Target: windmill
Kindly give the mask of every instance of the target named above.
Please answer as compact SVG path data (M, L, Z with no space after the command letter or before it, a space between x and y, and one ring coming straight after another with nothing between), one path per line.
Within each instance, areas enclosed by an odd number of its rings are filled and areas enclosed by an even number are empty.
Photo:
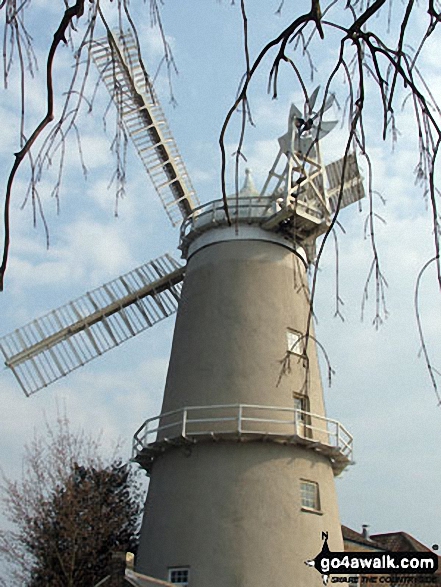
M147 471L150 481L137 559L137 571L172 583L194 587L319 585L320 579L303 563L320 550L322 532L328 532L331 550L343 550L334 479L352 461L352 438L341 423L326 416L313 331L307 332L309 309L306 268L314 259L315 239L329 228L332 212L364 197L355 154L324 167L321 160L319 141L335 124L322 121L330 100L314 113L318 89L312 94L303 113L293 105L288 118L288 132L279 139L279 152L260 194L255 188L248 171L243 190L228 199L230 224L221 199L198 205L192 185L152 88L148 87L133 39L108 37L90 49L99 71L113 97L117 87L119 112L172 223L182 218L180 247L186 266L166 254L100 287L0 339L4 359L28 396L177 311L172 350L161 413L144 421L133 439L133 458Z

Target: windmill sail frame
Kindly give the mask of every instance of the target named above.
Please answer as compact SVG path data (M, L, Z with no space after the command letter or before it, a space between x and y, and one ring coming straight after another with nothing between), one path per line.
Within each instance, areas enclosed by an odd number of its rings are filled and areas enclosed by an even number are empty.
M118 110L125 128L131 139L173 226L177 226L199 203L197 196L152 84L148 80L145 70L140 62L137 44L132 34L128 32L118 39L111 33L105 38L93 42L90 48L90 53L105 84Z
M0 339L0 348L5 358L5 363L13 372L26 395L30 395L155 324L177 311L185 268L168 254L137 268L126 274L35 320Z
M350 152L345 156L325 166L325 170L328 182L327 194L330 208L332 213L336 213L337 207L341 209L364 198L365 194L362 177L361 177L355 152ZM343 175L343 168L344 170L344 178Z

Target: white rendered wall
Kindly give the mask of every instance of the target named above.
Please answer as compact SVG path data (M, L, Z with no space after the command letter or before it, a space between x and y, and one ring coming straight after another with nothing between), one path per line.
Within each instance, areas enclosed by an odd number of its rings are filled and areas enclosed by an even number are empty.
M140 572L166 580L168 567L190 566L190 587L265 587L320 586L321 578L317 571L306 566L303 562L319 553L322 544L321 531L328 531L331 551L343 549L332 468L327 458L307 448L260 441L245 443L221 440L199 443L191 447L171 448L158 458L153 465L137 565ZM163 404L163 413L184 407L242 403L294 408L293 394L308 391L309 411L324 416L323 396L314 344L310 341L308 348L309 363L308 384L305 390L305 361L295 355L287 355L287 328L304 333L309 309L303 262L291 250L275 243L250 240L233 240L209 245L197 251L189 260L176 326ZM321 507L319 513L301 510L300 485L302 478L319 483Z

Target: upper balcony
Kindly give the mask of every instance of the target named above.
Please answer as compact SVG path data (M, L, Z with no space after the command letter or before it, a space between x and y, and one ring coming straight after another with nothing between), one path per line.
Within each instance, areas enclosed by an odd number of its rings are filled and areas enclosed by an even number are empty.
M353 439L349 432L338 421L298 409L244 404L230 404L226 405L200 406L186 407L147 419L134 435L133 444L133 458L149 472L154 459L171 447L210 441L228 441L247 442L267 441L297 446L312 450L329 458L335 475L339 474L345 467L352 463L352 449Z
M284 237L301 245L326 231L328 224L327 220L316 208L299 198L282 207L275 196L251 196L240 193L238 198L234 197L227 198L228 208L228 217L225 210L224 200L220 199L212 201L197 207L188 215L181 226L180 247L186 258L191 244L204 233L214 228L223 229L231 228L236 237L247 226L254 226L269 232L277 233L280 237Z

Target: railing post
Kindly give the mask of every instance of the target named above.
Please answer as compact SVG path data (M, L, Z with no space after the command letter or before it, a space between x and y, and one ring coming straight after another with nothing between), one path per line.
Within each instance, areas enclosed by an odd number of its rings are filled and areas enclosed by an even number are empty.
M238 410L238 433L241 434L242 432L242 425L241 427L242 419L242 415L243 407L240 403Z
M149 422L148 419L145 423L145 427L144 438L143 437L144 443L143 443L145 447L148 443L148 434Z
M296 408L294 411L294 435L298 436L298 411Z
M187 415L187 409L185 408L183 412L182 429L182 435L185 439L186 437L186 433Z
M336 429L336 436L337 448L341 447L340 446L340 425L338 421L336 424L337 431Z

